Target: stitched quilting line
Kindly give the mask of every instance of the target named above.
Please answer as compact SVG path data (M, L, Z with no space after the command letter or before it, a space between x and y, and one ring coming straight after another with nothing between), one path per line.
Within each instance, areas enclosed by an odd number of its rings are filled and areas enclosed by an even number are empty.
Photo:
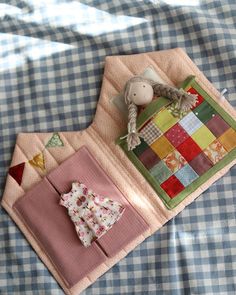
M66 142L68 146L70 146L74 152L75 154L76 150L70 143L64 135L65 132L60 132L60 134L63 138L64 142ZM76 133L78 133L77 131Z
M117 59L120 64L124 69L124 71L125 73L127 69L130 75L131 73L131 76L137 75L137 73L136 73L128 67L129 66L122 61L122 57L118 57L118 59ZM121 88L120 92L122 90ZM120 68L121 70L121 67Z
M76 140L80 141L80 138L85 131L86 133L87 128L79 131L69 132L70 131L66 132L67 131L61 132L63 135L63 136L66 140L70 146L74 151L75 153L78 149L74 147L67 137L67 134L72 134L76 136Z
M173 87L174 83L167 75L161 67L157 62L156 60L151 58L149 55L151 53L147 53L144 55L148 57L147 58L151 61L152 65L153 66L155 71L158 70L157 72L158 72L165 83L170 84L171 84Z
M114 84L112 83L114 83L109 76L105 73L104 74L103 79L103 83L105 82L109 83L109 84L111 87L112 88L115 90L116 94L119 94L120 90L121 91L119 87L120 86L118 86ZM105 95L104 93L103 96ZM102 94L102 91L101 92Z
M122 89L119 88L121 87L117 85L116 81L115 81L107 74L106 73L106 69L105 67L104 76L105 79L103 83L106 83L107 83L115 89L117 95L121 93ZM103 105L104 108L106 108L104 102L105 96L107 101L110 98L104 94L103 95L104 84L102 86L102 87L98 105ZM135 75L135 73L125 65L122 61L120 57L118 57L117 60L125 69L123 72L127 73L126 72L127 69L131 75L131 77ZM120 122L124 122L123 121L122 117L120 117L120 120L118 119L116 120L114 115L113 117L112 115L113 119L114 121L115 119L120 125ZM112 112L107 111L107 113L109 113L110 114ZM118 118L119 118L119 114L118 113ZM101 98L104 97L104 99ZM96 118L96 115L95 116Z
M22 190L22 195L15 201L13 205L12 205L8 202L8 198L4 197L4 194L1 201L4 202L11 208L14 206L15 202L19 201L17 200L23 197L26 192L24 188L21 186L18 187ZM9 178L13 178L9 175L8 174L6 183L8 183Z
M105 105L104 104L101 104L97 105L97 108L99 108L99 107L109 116L110 120L114 122L117 127L117 128L121 128L120 127L119 121L118 123L107 109ZM97 123L96 122L92 122L92 123L86 130L93 125ZM100 130L98 130L98 133L100 133ZM103 142L106 144L107 144L105 141Z
M101 107L108 115L109 113L110 119L111 117L114 122L115 122L119 129L121 124L124 125L125 128L126 124L124 124L124 120L123 119L120 115L120 113L117 114L117 119L116 116L111 116L111 114L108 110L108 106L107 108L106 104L103 99L101 99L101 103L97 104L97 108ZM109 105L112 105L114 110L117 111L117 107L116 109L115 105L111 104ZM96 118L97 114L96 112L94 119L95 122L96 120ZM104 96L103 96L104 98L106 97ZM91 126L92 122L90 125ZM108 97L107 98L108 100Z
M106 80L110 83L111 86L112 84L112 88L116 90L117 92L117 94L121 91L120 86L115 82L117 81L112 80L112 79L108 74L107 76L106 72L104 72L104 76Z
M112 161L113 162L115 166L113 167L120 167L117 171L122 177L126 182L129 181L129 185L135 193L135 194L139 195L140 190L145 197L146 193L143 189L139 189L138 193L135 188L140 186L140 182L139 184L136 178L129 173L124 172L127 168L125 170L124 166L121 161L117 160L119 159L116 155L116 159L113 155L113 153L112 148L107 145L103 139L101 135L92 124L92 126L97 136L98 134L100 138L93 139L94 142L96 139L97 145L99 140L100 141L99 145L101 149L108 149L108 153L107 151L106 154L107 158L109 155L110 161ZM146 198L142 198L142 200L145 203L155 216L157 215L157 211L151 206L150 201L150 197L149 195L148 200ZM116 183L117 188L118 187L122 194L123 194L121 189L119 188L119 184L112 178L113 183ZM167 221L167 217L164 212L160 209L164 219ZM90 137L95 137L91 132L90 131ZM126 155L124 155L123 159L126 159ZM154 195L156 194L154 191L153 198L154 200ZM157 202L151 201L155 204ZM161 223L159 219L159 222L161 225L162 221ZM135 169L135 167L130 166L133 168ZM135 208L136 212L138 209ZM146 181L144 177L144 181ZM135 182L135 186L133 185Z

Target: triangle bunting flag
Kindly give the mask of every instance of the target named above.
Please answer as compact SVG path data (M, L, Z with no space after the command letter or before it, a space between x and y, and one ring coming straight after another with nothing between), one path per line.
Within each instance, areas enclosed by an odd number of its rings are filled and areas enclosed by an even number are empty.
M32 166L37 167L38 167L42 170L45 170L45 166L44 157L43 153L41 153L37 154L37 155L32 158L34 159L29 160L29 162Z
M15 166L9 168L9 173L16 181L19 185L21 185L23 174L24 169L25 165L24 161L23 163L21 163Z
M64 145L64 144L60 137L58 133L54 133L46 145L46 148L55 147L65 146Z

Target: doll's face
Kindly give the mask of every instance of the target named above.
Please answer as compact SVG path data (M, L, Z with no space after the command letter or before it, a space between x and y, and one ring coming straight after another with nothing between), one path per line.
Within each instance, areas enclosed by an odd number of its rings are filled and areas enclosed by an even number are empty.
M133 82L131 85L129 95L130 100L135 104L138 105L145 105L151 102L153 98L153 94L154 95L152 86L147 83L143 82Z

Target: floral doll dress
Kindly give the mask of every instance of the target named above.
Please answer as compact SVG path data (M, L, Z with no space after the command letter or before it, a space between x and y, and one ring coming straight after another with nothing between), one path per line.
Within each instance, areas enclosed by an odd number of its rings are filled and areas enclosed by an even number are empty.
M76 231L83 245L86 247L90 246L93 241L99 238L103 235L119 220L123 213L125 208L119 203L106 197L96 194L92 190L87 188L84 184L77 182L73 182L71 192L61 195L60 204L68 209L68 213L75 226Z

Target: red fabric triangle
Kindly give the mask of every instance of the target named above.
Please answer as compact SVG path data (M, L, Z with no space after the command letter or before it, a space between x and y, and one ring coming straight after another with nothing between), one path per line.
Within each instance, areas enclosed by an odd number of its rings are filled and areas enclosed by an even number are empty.
M23 173L25 165L24 161L23 163L21 163L15 166L9 168L9 174L16 180L19 185L21 185Z

